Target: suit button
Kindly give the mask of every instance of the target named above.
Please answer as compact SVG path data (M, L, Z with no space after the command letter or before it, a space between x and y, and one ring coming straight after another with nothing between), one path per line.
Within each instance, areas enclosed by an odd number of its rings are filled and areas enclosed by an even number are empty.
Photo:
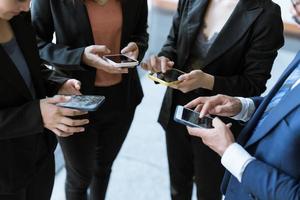
M255 200L257 198L252 194L251 193L248 195L250 199L254 199Z

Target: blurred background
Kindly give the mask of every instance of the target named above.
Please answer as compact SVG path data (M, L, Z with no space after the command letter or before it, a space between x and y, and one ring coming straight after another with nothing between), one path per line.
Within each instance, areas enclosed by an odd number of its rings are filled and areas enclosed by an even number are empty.
M170 200L169 189L169 181L164 131L157 122L158 115L165 89L165 86L156 85L145 76L146 72L141 70L139 66L139 72L145 96L142 102L136 110L136 115L126 140L117 159L114 164L106 199L111 200ZM149 47L145 58L158 53L166 38L171 24L173 15L176 9L178 0L148 0L149 4L149 31L150 36ZM285 25L285 46L280 50L272 71L272 78L268 81L266 94L295 55L300 46L300 32L292 20L289 12L290 2L286 0L273 0L281 6L282 10L282 15ZM65 200L64 191L64 186L65 172L63 158L59 146L56 151L56 179L53 193L52 200Z

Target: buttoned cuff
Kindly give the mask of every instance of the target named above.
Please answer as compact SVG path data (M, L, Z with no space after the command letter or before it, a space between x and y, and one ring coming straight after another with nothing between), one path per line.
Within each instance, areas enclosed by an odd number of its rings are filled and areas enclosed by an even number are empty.
M238 179L239 182L241 182L242 176L245 169L248 164L255 159L255 158L250 155L242 146L236 143L233 143L227 148L222 157L221 162L224 167L234 176Z
M239 97L235 97L240 100L242 105L242 109L238 115L231 117L233 119L242 121L247 122L251 117L255 111L255 105L252 99L248 98Z

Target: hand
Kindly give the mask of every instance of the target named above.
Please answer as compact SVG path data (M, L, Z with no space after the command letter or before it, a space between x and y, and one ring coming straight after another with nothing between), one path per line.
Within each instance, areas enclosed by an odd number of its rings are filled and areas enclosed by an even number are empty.
M40 108L43 121L44 127L50 130L60 137L65 137L75 134L73 133L83 132L85 129L81 126L88 124L90 120L84 119L79 119L77 120L69 118L68 116L75 116L87 114L86 112L79 111L77 110L59 107L54 104L70 101L70 98L65 96L58 95L51 98L44 99L40 100Z
M172 88L177 89L183 92L184 93L186 93L199 88L203 88L211 90L213 89L214 81L214 76L211 75L203 72L202 70L194 70L189 73L181 75L178 79L179 81L181 81Z
M299 28L300 26L300 5L298 4L296 5L291 7L290 10L291 13L293 18Z
M136 61L137 59L139 54L139 50L138 45L134 42L130 42L126 47L121 50L121 54L124 54L131 58L135 59Z
M124 68L119 68L115 67L107 62L103 59L102 58L103 55L106 55L110 53L111 51L104 45L92 45L87 47L86 47L82 56L82 62L87 65L104 71L109 73L114 74L128 73L128 69Z
M143 69L154 72L161 72L165 73L165 72L173 67L174 63L175 62L171 61L167 58L163 56L159 57L155 56L151 56L151 58L145 62L144 61L141 65Z
M81 95L80 88L81 90L81 82L75 79L70 79L66 81L59 90L58 93L58 94L65 95Z
M188 131L190 135L202 138L203 143L207 145L210 148L221 156L222 156L228 147L235 142L234 137L230 129L231 125L230 123L226 125L220 119L216 117L213 121L213 127L215 127L211 129L199 128L192 128L188 127Z
M185 105L185 107L190 108L196 108L195 110L200 113L200 118L208 114L223 116L230 117L234 116L240 113L242 109L242 105L240 100L237 98L232 97L224 95L215 95L217 96L207 97L200 97L192 101Z

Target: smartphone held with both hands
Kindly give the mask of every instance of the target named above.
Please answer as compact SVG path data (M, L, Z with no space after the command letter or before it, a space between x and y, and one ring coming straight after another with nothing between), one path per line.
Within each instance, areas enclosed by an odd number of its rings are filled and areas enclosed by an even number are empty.
M116 54L112 55L109 55L103 56L103 59L107 62L111 64L116 67L127 68L132 68L138 65L139 63L138 61L127 56L123 54Z
M152 80L166 86L171 86L175 85L180 82L178 79L178 77L184 74L185 72L182 71L174 68L173 68L163 73L162 72L152 73L148 74L148 77Z
M67 102L55 104L58 106L67 108L74 109L86 112L96 111L103 103L105 99L105 97L104 96L94 95L72 95L70 100Z
M200 113L196 112L192 110L179 105L176 108L176 110L174 116L174 120L177 122L190 127L199 128L213 128L212 123L213 118L209 116L206 116L202 118L199 118Z

